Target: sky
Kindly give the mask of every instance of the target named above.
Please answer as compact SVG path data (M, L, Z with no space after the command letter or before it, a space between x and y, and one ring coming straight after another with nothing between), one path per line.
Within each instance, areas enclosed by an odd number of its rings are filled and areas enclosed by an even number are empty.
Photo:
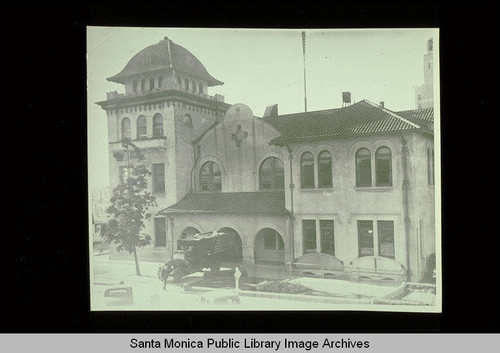
M88 146L89 174L89 189L108 186L109 174L106 112L94 103L106 99L106 92L115 91L124 93L124 86L105 79L120 72L132 57L147 46L157 43L166 36L174 42L184 47L197 57L213 77L224 82L223 86L209 87L209 95L221 94L225 96L225 102L230 104L243 103L251 108L255 116L262 116L267 105L278 104L279 115L304 111L304 67L301 30L231 29L147 28L88 27L87 34ZM384 101L386 108L396 111L416 108L413 87L423 83L423 56L427 53L426 45L428 38L434 38L434 49L438 48L438 31L433 29L368 29L350 30L303 29L306 33L306 60L307 111L335 108L342 106L341 92L350 91L354 101L366 99L376 103Z

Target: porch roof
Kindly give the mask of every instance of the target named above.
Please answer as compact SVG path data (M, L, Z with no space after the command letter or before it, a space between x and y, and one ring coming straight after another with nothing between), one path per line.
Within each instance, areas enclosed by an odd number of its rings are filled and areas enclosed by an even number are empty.
M258 192L242 192L220 193L196 193L187 195L177 203L164 209L159 212L161 214L238 214L245 215L252 214L273 215L288 216L289 213L285 206L285 195L284 191L262 191Z

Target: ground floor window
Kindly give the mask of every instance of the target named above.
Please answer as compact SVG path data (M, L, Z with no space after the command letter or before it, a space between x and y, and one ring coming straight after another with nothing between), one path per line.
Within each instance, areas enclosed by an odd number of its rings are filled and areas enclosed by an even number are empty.
M382 256L394 259L395 258L394 243L394 225L393 221L377 221L378 240L378 244L379 256Z
M166 247L166 219L164 218L154 218L154 223L155 239L154 241L155 247Z
M304 253L316 252L317 248L316 241L316 221L314 220L303 220L302 228L303 234L303 243Z
M370 220L358 220L358 230L359 252L359 256L381 256L394 259L395 258L394 235L394 222L391 220L376 220L376 229L374 229L374 221Z
M334 230L334 220L320 220L320 228L321 248L321 252L335 256Z
M369 220L358 220L357 225L358 223L358 231L359 253L359 257L366 256L374 256L374 249L373 226L373 221Z

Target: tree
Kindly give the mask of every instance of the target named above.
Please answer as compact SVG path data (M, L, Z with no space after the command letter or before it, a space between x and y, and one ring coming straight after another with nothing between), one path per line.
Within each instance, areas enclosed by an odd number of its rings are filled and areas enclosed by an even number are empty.
M123 151L114 153L114 158L118 161L127 161L126 167L122 170L120 183L113 190L110 202L112 204L106 209L111 218L107 224L106 230L103 235L106 241L118 244L117 251L127 251L134 254L136 270L136 275L141 276L137 257L137 247L142 247L151 243L151 238L149 235L142 233L145 226L143 221L150 218L149 207L156 206L156 199L147 189L147 181L146 176L150 174L146 168L144 162L144 157L139 148L127 137L122 141Z

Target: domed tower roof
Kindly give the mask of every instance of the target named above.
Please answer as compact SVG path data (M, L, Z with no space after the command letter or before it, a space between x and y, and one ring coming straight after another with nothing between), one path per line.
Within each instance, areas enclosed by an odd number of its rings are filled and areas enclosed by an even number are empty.
M160 70L169 69L178 72L182 72L206 80L209 87L224 84L210 75L202 63L190 52L181 46L176 44L165 36L164 39L156 44L147 47L134 56L126 65L122 71L116 75L108 78L106 80L124 84L126 78L135 75Z

